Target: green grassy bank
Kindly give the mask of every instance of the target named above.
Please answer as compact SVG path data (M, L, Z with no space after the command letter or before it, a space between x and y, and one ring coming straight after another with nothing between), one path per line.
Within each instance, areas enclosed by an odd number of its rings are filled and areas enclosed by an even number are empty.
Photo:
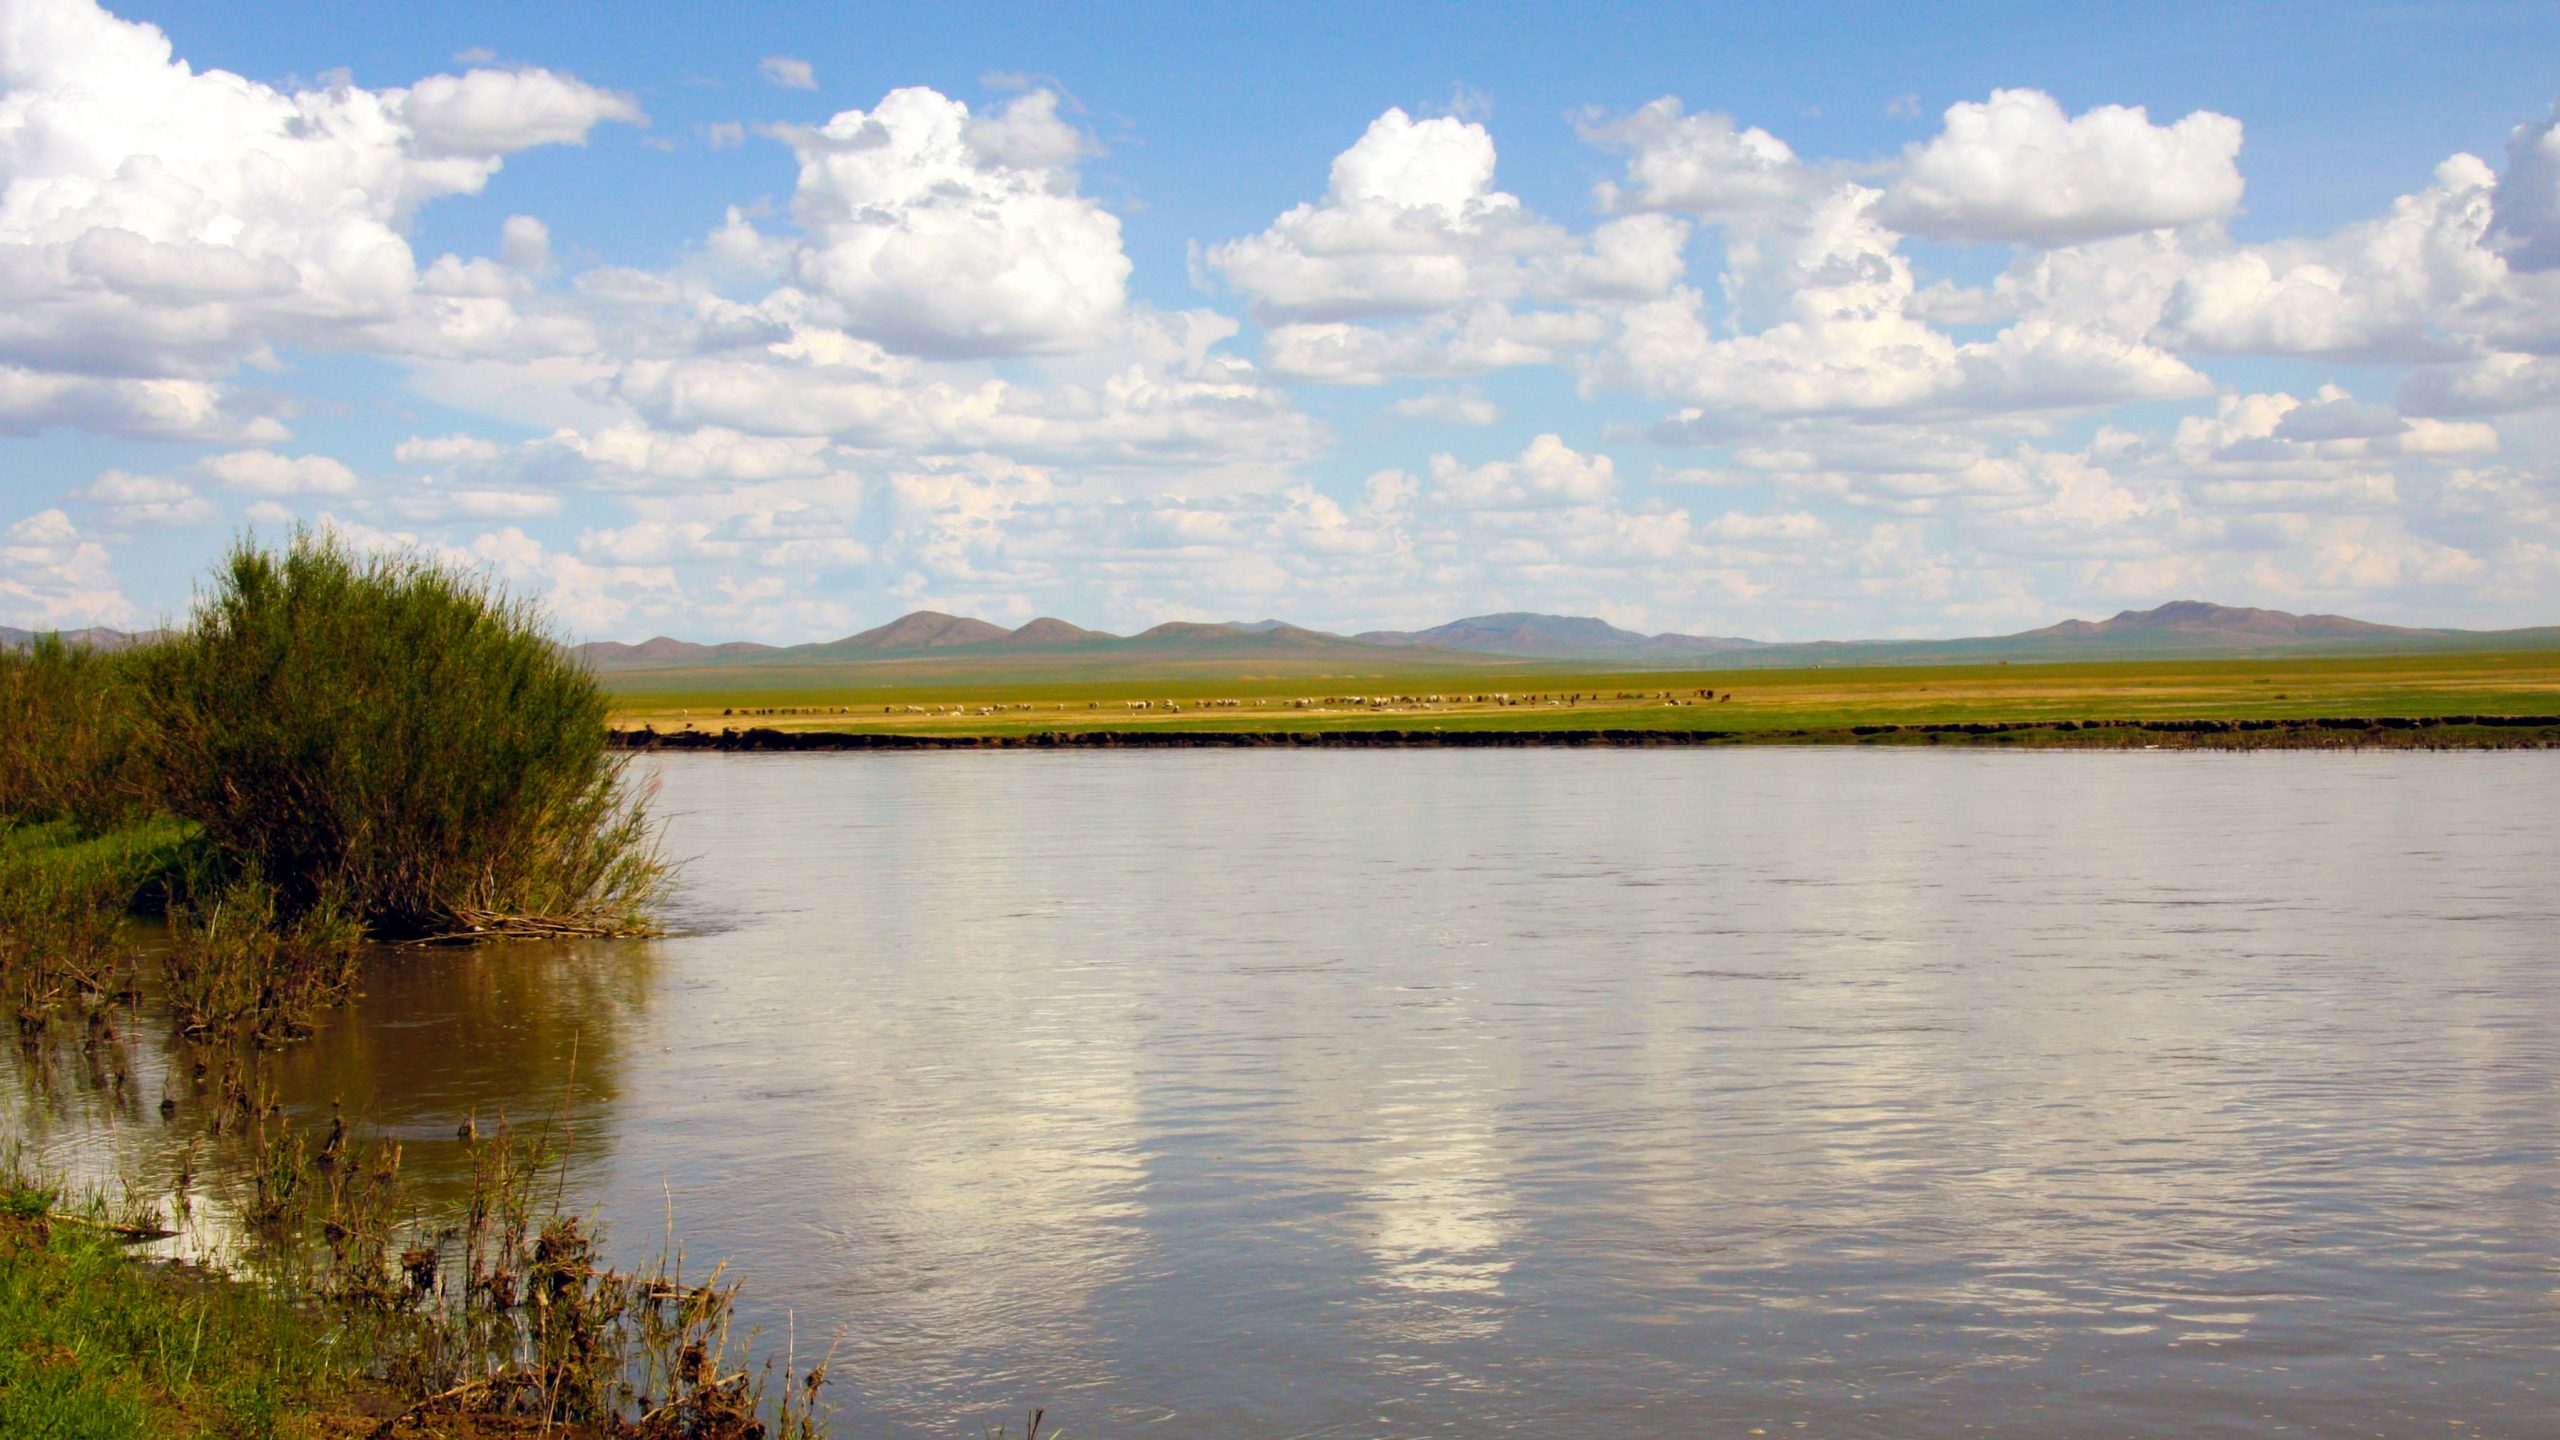
M1743 742L1862 738L1861 729L2182 721L2245 722L2560 715L2560 653L2517 654L1976 665L1661 673L1515 670L1454 676L1444 672L1306 677L1238 674L1110 682L941 680L673 689L671 676L607 676L616 726L673 733L761 728L914 736L1015 736L1096 731L1286 734L1370 731L1515 732L1714 732ZM2443 743L2513 743L2514 733L2495 727L2456 728L2438 734ZM2052 729L2040 741L2021 737L2000 743L2089 744L2098 738ZM2283 743L2299 731L2271 728L2246 732L2255 744Z
M294 1440L298 1437L555 1437L559 1440L819 1440L824 1363L796 1374L754 1367L732 1335L736 1285L687 1281L671 1255L632 1269L607 1264L595 1226L542 1198L555 1180L543 1141L501 1132L485 1140L468 1205L451 1218L423 1218L400 1180L397 1144L304 1135L252 1104L233 1141L258 1152L249 1180L236 1194L108 1198L33 1179L14 1156L0 1172L0 1433L16 1440ZM175 1237L199 1206L219 1205L242 1227L247 1249L224 1271L144 1256L142 1244Z
M381 1390L366 1378L372 1355L349 1329L273 1290L172 1267L137 1262L102 1215L64 1216L56 1193L19 1182L0 1188L0 1435L54 1440L139 1440L144 1437L362 1436L377 1427Z

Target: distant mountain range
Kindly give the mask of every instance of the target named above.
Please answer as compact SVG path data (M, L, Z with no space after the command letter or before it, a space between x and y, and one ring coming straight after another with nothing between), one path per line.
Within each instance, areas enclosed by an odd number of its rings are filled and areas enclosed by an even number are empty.
M2219 605L2196 601L2174 601L2147 611L2125 611L2103 622L2069 620L2007 638L2025 640L2043 637L2068 640L2173 636L2190 637L2207 644L2384 639L2399 637L2515 633L2415 629L2378 624L2331 614L2299 615L2280 611Z
M1594 618L1515 612L1472 617L1417 631L1368 631L1345 637L1272 620L1223 623L1171 622L1125 637L1043 616L1011 630L973 618L923 610L836 641L788 646L740 642L701 644L660 636L636 644L608 641L575 646L575 653L606 672L856 663L885 660L985 661L990 669L1034 659L1193 663L1266 661L1304 667L1337 661L1348 666L1481 666L1543 661L1639 668L1753 668L1840 664L1906 664L2302 654L2369 654L2560 649L2560 626L2494 631L2390 626L2343 617L2179 601L2094 622L2075 620L2008 635L1932 641L1761 642L1743 638L1631 632ZM151 637L100 628L63 633L71 643L113 648ZM28 631L0 627L0 648L23 647L33 638Z
M986 658L1073 655L1214 659L1282 655L1312 658L1335 652L1379 658L1375 646L1278 622L1251 624L1169 622L1125 638L1044 616L1011 630L973 618L920 610L876 628L829 642L782 647L742 643L701 645L660 637L636 644L597 641L575 649L600 671L713 664L744 659L763 664L843 662L891 658Z
M602 671L747 662L763 665L915 658L1033 657L1341 660L1347 663L1495 664L1536 660L1647 668L1706 666L1725 668L2011 660L2122 659L2217 655L2397 653L2560 648L2560 627L2491 631L2391 626L2347 618L2178 601L2097 621L2072 620L2015 634L1934 641L1839 641L1772 643L1737 637L1634 633L1595 618L1513 612L1471 617L1416 631L1377 630L1342 636L1268 620L1217 624L1174 622L1124 637L1044 617L1012 630L975 619L925 611L837 641L795 646L693 645L660 637L637 645L603 642L578 649Z
M115 650L166 637L170 632L158 629L130 633L107 627L93 627L71 630L37 632L0 625L0 650L28 648L40 633L57 635L68 645L106 650Z
M2143 611L2126 610L2102 622L2071 620L2011 635L1942 641L1828 642L1771 647L1792 663L1930 663L2001 660L2037 661L2286 655L2439 653L2560 649L2560 626L2487 631L2383 625L2332 614L2302 614L2181 599Z
M1350 637L1357 643L1399 647L1434 646L1482 653L1544 658L1613 659L1648 662L1683 661L1766 647L1766 643L1742 638L1696 636L1668 633L1649 636L1624 630L1595 618L1511 612L1462 619L1421 631L1369 631Z

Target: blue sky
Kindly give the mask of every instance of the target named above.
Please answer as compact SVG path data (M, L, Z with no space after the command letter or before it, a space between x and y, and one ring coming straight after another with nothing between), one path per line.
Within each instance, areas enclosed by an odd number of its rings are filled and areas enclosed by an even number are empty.
M425 546L545 598L579 636L826 639L924 605L1015 623L1045 613L1106 627L1265 615L1354 629L1511 608L1597 613L1632 627L1777 637L1980 633L2188 596L2451 625L2550 623L2559 591L2560 215L2560 11L2549 6L931 7L381 7L0 1L0 446L0 624L137 623L184 607L194 575L241 530L328 523L366 544Z

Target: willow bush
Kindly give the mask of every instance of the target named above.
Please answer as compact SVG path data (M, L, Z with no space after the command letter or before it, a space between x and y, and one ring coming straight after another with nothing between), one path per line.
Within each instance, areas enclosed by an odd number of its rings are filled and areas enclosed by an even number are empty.
M130 676L142 657L66 645L57 636L44 635L26 649L0 650L0 822L68 822L91 834L142 817L154 804L137 740L139 717Z
M357 556L335 537L300 532L279 552L245 540L222 562L184 632L139 656L140 735L163 808L198 825L231 871L264 877L283 925L316 913L342 914L384 938L517 933L619 933L637 930L662 873L641 801L607 742L607 701L593 675L548 636L538 611L488 580L414 553Z

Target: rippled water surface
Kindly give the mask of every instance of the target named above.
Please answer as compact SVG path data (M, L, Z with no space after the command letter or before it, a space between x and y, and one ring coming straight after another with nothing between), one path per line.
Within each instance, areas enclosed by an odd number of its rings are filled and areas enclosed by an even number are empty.
M958 1435L1040 1404L1070 1435L2555 1435L2560 1418L2560 760L2520 755L2085 755L1759 750L678 757L661 763L684 935L653 944L430 956L375 974L362 1005L284 1061L301 1105L337 1099L413 1140L413 1170L450 1173L459 1115L567 1113L581 1192L631 1247L653 1246L669 1213L697 1259L722 1254L804 1353L842 1329L832 1391L852 1435ZM101 1144L66 1113L55 1146Z

